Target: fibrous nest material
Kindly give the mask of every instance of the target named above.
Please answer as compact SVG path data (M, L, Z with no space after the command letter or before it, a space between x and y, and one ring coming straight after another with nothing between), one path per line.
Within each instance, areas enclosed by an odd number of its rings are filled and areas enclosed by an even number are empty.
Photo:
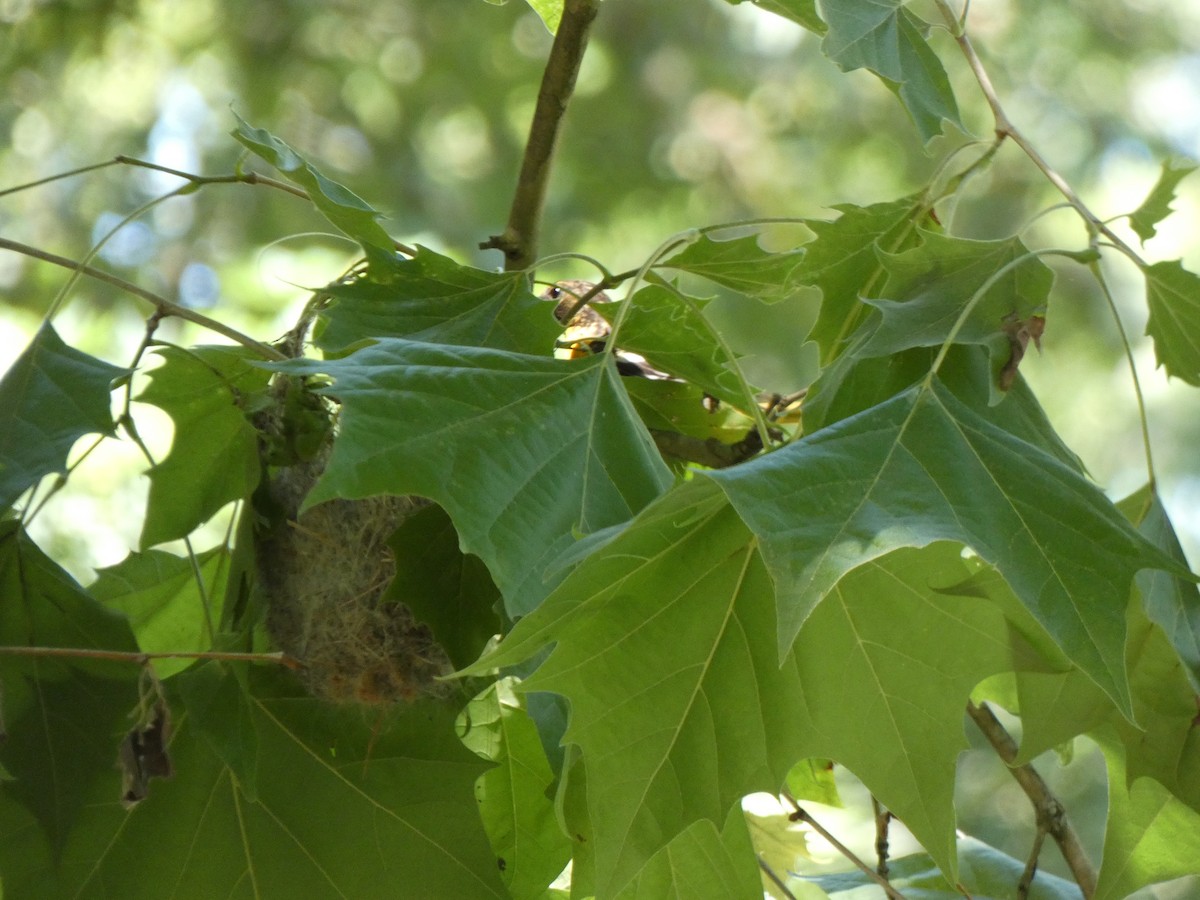
M328 448L314 460L282 467L265 487L266 524L255 535L259 580L267 599L267 628L277 646L300 664L299 676L310 694L337 702L381 704L447 695L451 689L436 678L453 670L451 663L427 626L416 621L406 604L383 599L397 567L387 541L403 520L428 502L419 498L383 496L357 500L334 499L300 512L303 501L323 469Z

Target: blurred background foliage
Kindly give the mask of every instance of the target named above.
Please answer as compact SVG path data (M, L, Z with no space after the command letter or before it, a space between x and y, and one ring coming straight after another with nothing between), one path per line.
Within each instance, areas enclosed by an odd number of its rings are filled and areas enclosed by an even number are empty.
M485 268L500 266L499 254L477 245L502 230L550 36L523 1L497 5L471 0L0 0L0 190L124 154L199 174L228 174L240 163L231 109L287 141L384 212L390 233ZM832 204L880 202L919 189L966 136L953 133L924 148L897 100L864 71L843 75L819 53L819 38L761 10L716 0L608 0L602 6L557 160L542 232L542 254L581 251L618 270L638 265L669 235L697 226L757 216L828 216ZM1200 4L1165 0L973 0L968 26L1012 118L1102 217L1137 208L1167 156L1200 157ZM268 340L285 331L310 289L333 279L353 260L354 250L301 201L267 189L219 184L156 206L105 243L97 265ZM1115 497L1135 489L1146 478L1136 408L1117 332L1094 285L1079 268L1066 267L1055 286L1043 353L1021 366L1066 439ZM0 235L77 259L128 213L179 184L169 176L129 167L111 167L0 198ZM1106 263L1144 381L1165 499L1194 561L1200 544L1200 402L1155 369L1137 272L1113 253ZM1082 247L1087 236L1068 210L1033 219L1062 199L1015 147L1009 145L942 215L962 236L996 238L1024 228L1032 245ZM136 536L144 496L146 481L99 466L92 480L75 479L34 533L80 576L123 557ZM803 343L818 297L802 296L767 309L726 297L713 307L732 341L757 357L750 371L763 386L789 391L815 376ZM116 364L128 364L147 310L109 286L81 281L56 325L73 343ZM15 356L65 283L67 272L14 253L0 251L0 369ZM991 780L967 757L965 826L1023 857L1029 835L1011 830L1025 802L990 760ZM1200 178L1193 176L1146 251L1150 259L1182 258L1200 270ZM969 128L990 137L991 118L948 34L934 32ZM1090 754L1082 774L1063 768L1068 807L1079 791L1090 794L1082 827L1094 845L1101 834L1103 795ZM165 339L213 341L170 321L158 333ZM588 276L589 268L559 265L545 276ZM145 466L131 454L123 462L131 475Z

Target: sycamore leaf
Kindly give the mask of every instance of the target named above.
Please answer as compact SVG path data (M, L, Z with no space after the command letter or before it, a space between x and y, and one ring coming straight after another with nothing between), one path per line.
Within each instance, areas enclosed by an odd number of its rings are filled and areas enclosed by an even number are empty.
M445 511L435 505L429 505L406 518L387 543L397 562L397 571L383 598L383 602L401 602L408 606L418 621L429 626L435 638L456 666L465 665L477 658L490 638L502 629L497 611L501 596L480 558L461 552L457 533Z
M1200 386L1200 276L1183 268L1180 260L1160 262L1144 267L1149 315L1146 332L1154 341L1158 363L1166 368L1168 375L1177 377L1194 386Z
M460 716L458 726L464 744L483 758L498 764L478 778L475 791L483 823L498 859L502 879L514 897L537 897L558 876L570 858L570 842L558 825L550 793L554 779L534 723L525 711L521 698L513 692L511 678L498 681L473 700Z
M953 332L957 343L985 345L991 357L993 371L997 373L1014 352L1010 335L1016 325L1044 315L1054 273L1027 249L1018 237L992 241L969 240L923 231L921 245L898 254L878 251L887 276L878 298L864 301L882 311L882 321L857 353L862 356L886 356L917 346L940 346Z
M551 596L468 673L520 661L553 642L555 650L521 689L560 693L570 702L571 719L564 741L580 745L590 780L606 789L588 794L599 894L607 896L634 878L654 853L698 820L721 823L745 793L778 790L797 759L821 756L847 765L912 830L948 873L955 871L953 791L956 756L965 746L961 707L979 679L1012 666L1008 627L999 611L986 602L942 595L930 585L957 583L976 568L953 543L896 552L847 574L813 614L780 665L774 634L774 591L754 538L711 481L699 480L680 485L645 510L623 533L583 562Z
M980 417L935 378L773 453L726 471L710 473L760 539L779 594L779 652L783 658L811 611L846 572L895 548L947 540L962 541L999 570L1023 603L1072 660L1125 710L1130 706L1124 660L1126 598L1135 573L1144 568L1172 568L1174 563L1139 536L1095 486L1058 460Z
M827 30L817 11L815 0L749 0L753 5L791 20L811 31L822 36ZM737 5L748 0L725 0L733 5Z
M551 34L556 33L562 14L564 6L564 0L527 0L528 4L539 16ZM502 5L508 0L486 0L495 5Z
M287 176L306 191L315 207L338 229L361 244L374 263L395 257L395 244L378 222L380 213L343 185L326 177L286 143L264 129L254 128L235 113L239 126L230 133L242 145Z
M898 252L914 245L920 234L912 220L923 209L918 197L906 197L898 200L861 207L846 204L833 207L842 214L833 221L811 219L804 222L817 236L806 247L806 252L792 276L801 283L818 287L823 297L819 314L809 338L820 345L822 366L826 366L841 354L853 333L870 309L859 300L874 286L882 271L878 250Z
M1156 226L1172 212L1171 202L1175 199L1175 191L1181 181L1198 167L1195 163L1185 162L1178 165L1171 160L1163 160L1160 177L1140 207L1130 215L1130 226L1141 240L1142 245L1156 234Z
M85 793L89 779L103 779L108 799L117 804L121 780L114 766L120 733L131 726L125 716L137 701L137 666L79 659L69 661L4 656L0 658L0 682L3 686L3 728L7 738L0 743L0 765L13 777L1 793L9 806L23 809L16 819L31 817L32 827L54 853L61 849L87 800ZM0 525L0 645L95 649L130 652L138 649L125 619L99 605L10 520ZM10 883L10 865L19 865L25 838L13 844L14 818L0 814L0 865L7 894L22 896Z
M334 302L322 312L314 343L327 354L339 354L371 338L403 337L435 343L458 344L549 355L561 327L554 321L550 307L530 294L527 277L522 273L492 273L462 265L421 246L413 259L395 261L379 274L325 288Z
M448 512L459 533L463 550L483 559L504 596L509 615L528 613L548 592L547 567L573 543L572 533L590 533L627 520L671 483L671 477L624 392L614 366L606 354L572 362L477 348L442 346L390 338L338 360L285 362L273 368L300 374L328 374L335 382L325 392L342 402L340 432L326 470L306 502L310 505L335 497L358 498L380 494L417 495L431 498Z
M215 661L193 666L170 681L188 714L188 721L195 729L197 737L202 737L225 766L247 800L257 802L257 775L260 745L254 712L254 698L249 694L245 669Z
M128 370L113 366L66 345L46 322L0 381L0 510L10 507L22 493L48 473L66 471L68 454L78 438L88 434L113 435L114 425L110 410L110 392L115 380L128 374Z
M712 328L703 315L706 299L683 295L676 289L665 284L648 284L625 302L632 305L617 337L621 348L645 356L651 364L694 385L736 408L745 408L748 401L730 360L717 341Z
M745 819L740 809L735 807L730 813L721 832L709 821L696 821L651 858L631 883L617 895L617 900L658 900L662 898L677 898L691 900L761 900L763 893L762 881Z
M1109 804L1103 859L1098 876L1094 900L1119 900L1145 886L1196 874L1196 860L1200 858L1200 811L1182 802L1162 785L1150 778L1137 778L1126 772L1125 761L1126 751L1118 740L1100 740L1108 770Z
M220 621L229 569L229 557L224 546L197 555L196 564L204 584L201 592L192 563L187 558L161 551L131 554L119 564L99 570L97 581L91 585L90 592L96 599L127 617L143 652L207 651L212 647L212 627ZM155 672L161 678L167 678L187 668L193 661L185 659L164 659L155 662Z
M252 357L240 348L211 346L184 350L173 346L158 349L165 362L150 373L150 383L137 400L160 407L172 418L175 431L169 455L149 471L150 493L140 543L143 549L188 535L229 502L249 497L259 482L261 470L257 446L258 437L242 406L248 395L265 389L270 373L247 362Z
M901 100L926 143L941 133L943 121L948 121L964 130L950 83L936 54L924 39L925 23L905 7L902 0L823 0L821 9L829 30L822 44L823 51L843 72L865 67L878 75Z
M799 284L790 277L805 254L803 249L775 252L766 251L759 244L757 234L728 240L715 240L704 234L690 243L680 252L658 264L662 267L686 271L738 292L769 301L784 299L796 290Z
M34 900L81 896L116 896L136 900L164 897L302 897L317 900L383 896L419 900L430 897L498 898L507 896L478 817L471 787L485 765L454 738L451 711L419 706L368 717L357 710L332 708L312 699L250 699L263 765L258 766L256 801L246 795L237 776L194 731L185 704L173 696L178 724L171 745L175 777L155 782L150 797L129 814L117 803L116 774L108 754L104 776L80 780L89 800L75 819L62 854L37 853L36 835L19 834L26 847L2 841L6 893ZM21 821L7 790L0 798L0 834L11 835Z

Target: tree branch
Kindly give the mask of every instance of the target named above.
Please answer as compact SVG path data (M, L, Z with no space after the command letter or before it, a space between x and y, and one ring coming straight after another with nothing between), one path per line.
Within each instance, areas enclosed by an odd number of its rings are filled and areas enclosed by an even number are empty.
M206 328L255 351L264 358L274 360L286 360L286 356L274 348L255 340L220 322L188 308L174 303L148 290L102 270L11 240L0 238L0 249L7 249L75 271L117 287L154 305L162 316L171 316L183 319Z
M657 447L662 454L715 469L726 468L742 462L763 450L762 440L757 431L752 430L740 441L734 444L727 444L714 438L702 439L667 430L650 429L650 433Z
M132 663L143 665L150 661L158 659L183 659L237 661L278 664L295 670L303 667L299 661L281 652L260 653L213 651L150 652L105 650L101 649L23 646L0 646L0 656L14 656L92 659Z
M792 821L803 821L811 827L835 848L840 853L858 868L872 881L882 888L889 900L905 900L904 896L884 878L875 871L846 846L808 814L798 803L795 799L788 794L783 794L784 798L793 806L795 811L788 817Z
M989 708L968 702L967 712L1004 762L1033 805L1039 829L1053 837L1086 900L1094 896L1096 885L1096 873L1067 817L1065 809L1033 767L1029 765L1013 766L1018 746Z
M504 254L506 271L522 270L530 267L536 259L539 225L554 151L586 47L589 31L598 11L598 0L566 0L560 22L544 73L507 226L504 232L480 244L480 249L500 249Z

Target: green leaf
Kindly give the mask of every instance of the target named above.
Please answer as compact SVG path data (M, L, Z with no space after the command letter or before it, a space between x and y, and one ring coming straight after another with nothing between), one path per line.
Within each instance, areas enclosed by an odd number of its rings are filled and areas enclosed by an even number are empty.
M625 302L632 305L622 325L617 339L621 348L645 356L652 365L683 379L736 408L746 408L747 398L728 356L719 345L712 327L702 314L707 299L687 296L667 284L649 284Z
M1156 234L1156 225L1172 213L1171 203L1175 198L1175 191L1181 181L1198 167L1195 163L1164 160L1159 178L1139 208L1130 215L1130 226L1141 240L1142 245Z
M330 286L325 290L334 300L322 313L315 344L329 355L341 353L372 338L403 337L435 343L458 344L549 355L562 328L554 320L550 306L531 295L525 273L493 273L461 265L421 246L412 260L398 260L379 272L379 281L372 276Z
M419 495L432 499L448 512L459 533L463 550L482 558L503 594L510 616L528 613L553 586L545 580L547 567L573 542L572 533L589 533L627 520L671 483L671 477L623 391L613 363L606 355L570 362L483 349L426 344L391 338L339 360L280 363L275 368L295 373L327 373L335 382L326 392L343 403L340 433L326 470L306 502L308 506L333 497L358 498L380 494Z
M264 369L249 364L250 354L239 348L211 346L184 350L173 346L158 349L165 362L150 373L150 383L137 400L159 407L171 417L175 428L170 454L149 471L150 488L147 512L140 540L143 549L188 535L227 503L249 497L257 485L261 474L257 433L244 412L248 396L265 388L270 376Z
M528 4L538 15L552 34L556 33L564 9L564 0L527 0Z
M223 546L197 555L196 564L204 584L202 592L190 559L161 551L132 553L119 564L99 570L97 580L89 589L96 599L127 617L142 651L151 653L205 651L212 648L213 628L221 619L230 559ZM189 667L193 661L186 659L164 659L155 661L155 670L160 678L167 678Z
M1016 237L993 241L975 241L923 231L921 245L898 254L879 252L887 277L879 298L864 301L882 312L882 322L857 353L862 356L884 356L917 346L940 346L951 334L965 314L965 319L954 335L957 343L985 345L991 355L993 372L997 374L1013 354L1009 335L1015 325L1045 312L1054 273Z
M779 650L782 657L817 604L847 571L900 546L922 546L937 540L961 541L998 569L1028 609L1071 659L1125 710L1130 705L1124 659L1126 597L1135 573L1141 569L1174 564L1137 534L1097 488L1063 463L980 417L935 379L772 453L727 471L710 473L760 539L779 594Z
M650 859L632 882L617 895L617 900L658 900L662 898L687 898L691 900L737 900L762 900L763 887L745 819L740 808L733 808L720 833L712 822L702 821L693 823Z
M570 858L570 841L559 827L550 793L554 779L536 728L512 687L512 679L502 679L473 700L458 719L464 745L497 766L481 775L475 786L483 824L500 863L501 878L514 897L537 897L559 875Z
M306 190L314 206L337 228L360 243L375 264L395 257L395 244L378 222L380 213L344 186L326 177L283 141L263 129L254 128L235 113L239 126L230 133L242 145L287 176L295 183Z
M923 36L928 26L904 6L904 0L823 0L821 9L829 30L821 46L824 53L845 72L865 67L879 76L902 101L926 143L941 133L944 121L948 121L964 130L950 83L938 58Z
M88 802L75 820L61 857L15 860L5 870L5 893L35 900L79 896L118 896L132 900L162 898L165 890L186 897L302 897L317 900L383 896L419 900L430 897L498 898L507 896L478 817L471 787L485 765L455 739L450 710L418 706L370 717L355 709L334 709L312 699L253 699L252 714L264 764L257 769L257 801L249 799L235 774L192 729L190 715L180 712L171 746L175 777L155 783L150 796L131 813L119 807L111 752L104 777L86 782ZM10 832L12 801L0 798L0 833Z
M788 19L819 35L825 34L827 28L817 12L815 0L749 0L753 5ZM733 5L737 5L748 0L726 0Z
M883 271L876 249L897 252L914 245L919 235L912 219L923 209L918 197L907 197L865 207L846 205L833 207L842 214L834 221L806 220L806 225L816 234L792 276L799 282L821 288L823 300L819 314L809 338L820 345L822 365L828 365L843 352L851 336L870 310L860 299L870 293Z
M480 558L461 552L458 536L448 515L438 506L430 505L405 519L387 543L396 561L396 573L383 598L383 602L402 602L410 608L417 619L430 627L436 640L456 666L464 666L478 658L488 640L502 629L497 611L501 596Z
M948 872L955 870L953 792L956 756L965 747L961 709L977 681L1013 665L1007 624L999 611L985 602L941 595L929 585L956 583L977 568L952 543L892 553L846 575L814 613L781 663L772 635L775 621L774 591L754 538L713 483L703 479L683 484L647 508L624 532L581 564L557 590L468 673L525 659L553 641L554 651L521 690L559 692L570 703L571 719L564 741L580 745L591 782L606 785L588 796L600 895L621 889L661 847L699 820L720 823L747 792L778 790L797 759L819 757L843 762L902 820Z
M1194 386L1200 386L1200 276L1183 268L1180 260L1157 263L1144 267L1149 315L1146 333L1153 338L1158 364L1166 368L1168 375L1177 377Z
M254 713L256 699L249 693L245 664L231 664L214 660L193 667L174 678L170 684L177 691L198 737L203 737L213 752L229 770L230 774L247 800L257 802L257 775L260 745Z
M0 655L0 682L3 686L3 724L7 739L0 743L0 764L13 776L0 794L7 798L8 813L0 813L0 871L4 872L6 893L22 896L10 883L10 868L23 866L24 840L34 840L32 835L21 835L17 846L8 839L20 828L12 823L30 818L29 826L42 837L45 853L61 851L87 800L85 789L89 779L103 779L110 800L115 803L121 792L120 778L114 766L120 732L130 727L126 715L137 701L138 668L130 664L76 659L68 661ZM99 605L19 529L15 520L0 523L0 645L134 652L137 648L125 619Z
M1109 806L1103 856L1094 900L1120 900L1142 887L1197 873L1196 860L1200 858L1200 812L1177 799L1161 784L1150 778L1137 778L1125 770L1125 751L1119 741L1101 741L1108 770Z
M45 475L53 472L66 473L68 454L79 437L89 434L113 435L114 425L110 410L110 394L114 381L128 374L128 370L115 367L66 345L46 322L0 381L0 510L10 507L21 494Z
M658 264L661 267L686 271L738 292L769 301L783 300L800 286L791 276L803 257L804 249L775 252L766 251L759 244L757 234L728 240L715 240L704 234L690 243L680 252Z
M809 800L830 806L838 807L842 806L833 772L833 764L830 760L806 759L798 763L789 771L786 781L789 794L797 800Z

